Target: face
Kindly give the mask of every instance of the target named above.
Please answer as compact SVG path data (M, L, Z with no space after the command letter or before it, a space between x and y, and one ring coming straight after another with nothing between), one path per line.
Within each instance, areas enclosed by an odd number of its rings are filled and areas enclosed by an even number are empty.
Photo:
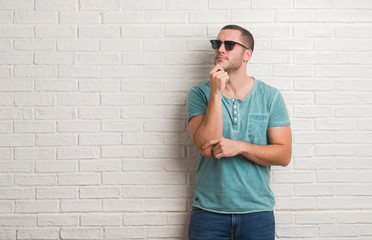
M225 45L221 44L220 48L215 51L215 64L219 64L224 68L226 72L233 72L239 70L242 66L244 64L249 60L247 53L248 50L241 46L236 43L232 50L228 51L225 49ZM241 37L241 33L237 30L227 29L223 30L218 34L217 39L223 42L226 41L234 41L243 44Z

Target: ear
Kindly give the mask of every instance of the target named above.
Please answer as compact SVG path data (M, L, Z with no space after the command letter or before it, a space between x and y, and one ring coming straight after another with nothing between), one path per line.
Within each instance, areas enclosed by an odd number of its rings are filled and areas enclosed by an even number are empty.
M244 62L248 62L251 58L253 53L251 49L247 49L246 51L245 49L243 60Z

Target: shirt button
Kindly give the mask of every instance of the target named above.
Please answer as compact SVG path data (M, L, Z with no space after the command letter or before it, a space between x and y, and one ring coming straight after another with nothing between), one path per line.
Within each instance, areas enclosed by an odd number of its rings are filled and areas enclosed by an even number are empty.
M234 122L237 122L237 118L234 118Z
M236 110L237 106L236 105L233 106Z
M232 99L232 102L235 102L235 99Z
M234 114L237 115L237 111L234 111Z

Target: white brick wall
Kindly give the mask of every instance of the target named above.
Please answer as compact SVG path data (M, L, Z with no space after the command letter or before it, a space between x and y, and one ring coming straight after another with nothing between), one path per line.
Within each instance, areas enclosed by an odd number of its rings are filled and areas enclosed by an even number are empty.
M191 86L206 81L213 62L208 40L214 38L223 24L236 23L251 30L256 40L256 49L248 69L250 74L280 89L285 97L291 117L294 140L293 159L288 168L273 167L272 184L276 197L277 239L287 240L292 239L357 240L372 239L372 58L372 5L370 0L261 0L233 1L211 0L0 0L0 239L187 239L187 225L197 162L197 153L188 135L186 120L186 95Z

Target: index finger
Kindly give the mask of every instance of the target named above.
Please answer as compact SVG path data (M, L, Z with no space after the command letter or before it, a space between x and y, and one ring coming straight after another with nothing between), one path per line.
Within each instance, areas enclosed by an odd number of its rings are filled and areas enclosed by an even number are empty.
M211 73L213 72L224 71L224 69L221 65L217 64L212 68Z
M218 143L219 141L219 139L213 139L215 140L211 140L207 142L207 143L202 146L202 148L203 150L211 146L212 145L214 145Z

